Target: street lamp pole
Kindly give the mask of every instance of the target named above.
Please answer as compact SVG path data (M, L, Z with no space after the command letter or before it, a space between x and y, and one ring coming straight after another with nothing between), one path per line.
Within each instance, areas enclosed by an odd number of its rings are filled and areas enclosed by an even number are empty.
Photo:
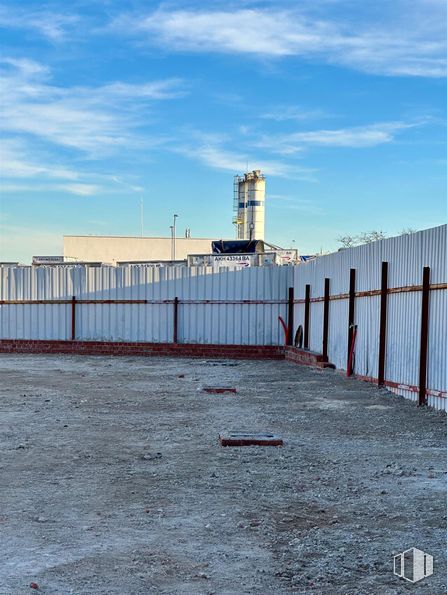
M173 242L172 247L173 245L172 254L172 260L174 260L175 262L176 256L176 220L178 216L179 215L175 214L173 216L173 221L172 232Z

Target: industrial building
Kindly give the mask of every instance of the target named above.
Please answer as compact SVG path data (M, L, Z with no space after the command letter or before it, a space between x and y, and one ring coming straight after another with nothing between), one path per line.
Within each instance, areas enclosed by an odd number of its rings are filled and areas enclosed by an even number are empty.
M132 237L110 236L64 236L62 263L79 262L97 262L113 265L141 263L166 265L171 264L203 264L235 267L256 266L271 264L286 264L297 262L297 251L287 251L287 254L275 254L282 249L268 244L268 255L255 257L247 253L246 258L241 258L241 248L237 249L238 258L232 258L232 253L227 250L214 250L213 241L217 238L191 238L187 229L184 237L176 237L175 230L176 215L174 215L174 224L171 228L171 237ZM265 177L260 170L254 170L241 176L237 175L234 179L234 192L233 203L235 215L232 221L236 228L236 240L242 244L246 241L257 241L262 247L265 235ZM225 256L213 256L215 252L226 252ZM35 264L43 264L37 259Z
M176 220L178 215L174 214L170 237L159 237L71 235L63 236L63 256L37 256L33 258L33 266L63 265L75 263L118 266L122 265L143 264L158 266L178 265L183 266L210 266L217 270L222 267L237 269L253 266L296 264L301 261L297 249L286 250L265 241L265 201L266 179L259 169L234 177L233 209L234 209L235 240L225 240L213 238L191 238L190 229L186 229L184 237L176 237Z
M68 235L63 237L63 256L65 262L85 262L94 261L113 265L124 262L174 261L178 260L185 261L190 254L211 253L211 244L214 238L193 238L189 237L183 238L161 237L142 237L102 236L76 236Z

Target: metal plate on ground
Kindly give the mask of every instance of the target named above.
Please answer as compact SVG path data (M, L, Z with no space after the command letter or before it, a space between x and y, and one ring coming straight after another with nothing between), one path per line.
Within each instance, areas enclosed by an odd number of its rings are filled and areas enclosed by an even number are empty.
M283 442L282 438L269 432L261 433L233 432L228 432L219 435L219 442L221 446L282 446Z
M232 387L221 387L205 386L204 388L203 386L203 391L210 394L218 394L231 393L235 394L237 392L236 388Z

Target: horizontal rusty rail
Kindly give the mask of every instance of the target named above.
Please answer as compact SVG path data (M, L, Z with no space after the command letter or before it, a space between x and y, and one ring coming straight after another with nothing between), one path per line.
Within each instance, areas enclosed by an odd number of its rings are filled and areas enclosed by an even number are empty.
M278 300L218 300L206 299L200 300L188 299L182 300L178 300L179 305L275 305L288 304L288 299ZM149 305L174 304L174 299L157 300L139 299L90 299L76 298L76 305L108 305L131 304L145 304ZM66 299L51 299L0 300L0 305L48 305L52 304L69 305L72 303L72 298ZM422 285L415 285L392 288L388 288L387 293L392 294L422 291ZM362 291L355 292L355 298L381 296L381 289ZM349 298L349 293L342 293L329 296L330 301L344 300ZM447 289L447 283L430 284L430 291L443 290ZM310 302L315 303L324 301L324 297L311 297ZM304 304L306 299L295 299L294 304Z
M66 305L72 303L72 298L68 299L44 300L0 300L0 305L44 305L57 304ZM148 300L101 300L77 299L76 297L76 305L81 304L142 304L149 303ZM173 303L173 300L166 300L164 301L155 301L150 303Z
M179 300L177 302L181 305L187 304L204 305L268 305L287 304L289 300L197 300ZM175 299L157 300L147 300L143 299L139 300L89 299L76 298L76 305L100 305L104 304L108 305L121 304L145 304L150 305L171 304L175 304ZM0 305L49 305L53 304L68 305L72 305L72 298L68 299L44 300L0 300Z
M407 286L392 288L388 288L387 294L395 294L422 291L422 285L415 285L411 286ZM381 290L379 289L375 290L361 291L355 292L355 298L381 296ZM349 299L349 293L343 293L341 294L334 294L329 297L330 301ZM447 289L447 283L430 284L430 291L443 290ZM314 297L309 299L312 303L324 301L324 297ZM295 304L305 304L305 298L301 298L294 301Z

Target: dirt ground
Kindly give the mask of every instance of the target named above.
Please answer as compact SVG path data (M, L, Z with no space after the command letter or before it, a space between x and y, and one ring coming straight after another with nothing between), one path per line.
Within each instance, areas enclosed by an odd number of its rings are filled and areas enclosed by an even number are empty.
M0 593L9 595L39 593L47 595L246 594L388 594L414 592L429 595L447 592L447 416L415 405L366 383L347 379L332 370L315 370L280 361L231 361L182 359L9 355L0 357L1 458L0 463ZM414 546L434 555L434 574L415 585L393 575L393 555ZM217 435L225 430L270 431L283 436L284 447L220 448ZM237 388L237 395L203 393L204 385L229 385ZM32 580L39 585L39 591L30 590Z

